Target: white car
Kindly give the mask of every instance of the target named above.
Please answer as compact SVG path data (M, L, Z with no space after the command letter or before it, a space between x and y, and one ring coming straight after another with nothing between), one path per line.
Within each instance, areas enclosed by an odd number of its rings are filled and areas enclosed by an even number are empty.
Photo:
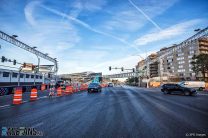
M203 81L183 81L179 83L179 84L189 88L194 88L200 90L206 89L205 88L205 82Z

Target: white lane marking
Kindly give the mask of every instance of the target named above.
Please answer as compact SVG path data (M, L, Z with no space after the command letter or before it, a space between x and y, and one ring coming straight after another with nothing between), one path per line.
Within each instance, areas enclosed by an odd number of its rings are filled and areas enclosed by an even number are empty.
M12 105L2 105L4 106L0 106L0 108L11 106Z
M39 122L41 123L38 123L34 125L30 126L33 128L35 128L39 126L43 125L43 122Z
M47 98L49 96L41 96L43 97L39 97L42 98Z

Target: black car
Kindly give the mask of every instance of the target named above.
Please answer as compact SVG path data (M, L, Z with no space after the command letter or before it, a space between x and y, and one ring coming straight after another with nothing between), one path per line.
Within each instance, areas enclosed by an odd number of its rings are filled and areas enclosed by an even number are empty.
M90 83L88 87L88 92L101 92L102 90L102 88L99 83Z
M175 84L165 84L163 85L162 86L161 91L165 94L170 94L172 93L177 94L190 95L195 96L197 95L197 91L195 89L182 86L183 85Z

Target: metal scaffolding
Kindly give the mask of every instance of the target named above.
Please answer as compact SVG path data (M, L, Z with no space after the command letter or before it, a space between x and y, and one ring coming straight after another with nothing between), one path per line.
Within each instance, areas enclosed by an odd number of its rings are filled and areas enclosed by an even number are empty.
M7 34L1 31L0 32L0 37L1 39L6 41L25 50L38 56L39 57L43 58L54 63L54 73L57 73L58 69L58 64L56 59L49 56L41 52L26 44L18 40L14 37Z

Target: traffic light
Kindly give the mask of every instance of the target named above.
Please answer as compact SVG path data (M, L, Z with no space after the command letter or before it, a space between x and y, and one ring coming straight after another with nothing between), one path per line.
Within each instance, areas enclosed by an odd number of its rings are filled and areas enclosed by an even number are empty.
M13 60L13 65L16 65L16 60Z
M133 68L133 72L135 72L135 68Z
M121 71L124 71L124 68L122 66Z
M2 55L1 62L5 62L6 60L7 59L3 56Z
M109 66L109 70L110 72L112 68L110 67L112 66Z

